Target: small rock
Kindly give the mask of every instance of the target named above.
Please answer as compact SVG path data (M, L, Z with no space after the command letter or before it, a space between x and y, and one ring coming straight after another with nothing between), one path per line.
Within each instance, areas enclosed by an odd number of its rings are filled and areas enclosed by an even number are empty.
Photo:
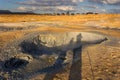
M30 55L24 54L22 53L18 55L13 56L16 58L24 60L30 62L34 61L33 60L32 56Z
M111 63L107 63L107 66L112 66L112 64Z
M113 59L117 58L117 56L113 55L115 56L112 56Z
M107 69L104 71L109 72L109 70Z
M116 71L113 71L110 73L115 74L116 74Z

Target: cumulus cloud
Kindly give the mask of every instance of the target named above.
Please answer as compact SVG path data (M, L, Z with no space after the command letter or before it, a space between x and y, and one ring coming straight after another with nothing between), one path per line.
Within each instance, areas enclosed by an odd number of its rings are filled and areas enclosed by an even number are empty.
M72 2L84 2L84 0L72 0Z
M17 10L22 11L35 11L39 10L44 11L75 11L75 8L72 6L63 6L49 7L50 6L44 7L45 6L40 7L36 6L37 7L31 6L33 7L28 6L30 7L26 6L21 6L17 8Z
M37 6L76 6L78 2L84 2L84 0L26 0L18 2L18 4L24 5Z
M67 11L65 10L74 11L75 10L75 6L77 6L77 2L82 2L85 0L24 0L26 1L21 1L17 3L23 6L28 6L26 7L20 7L16 9L19 10L23 11L28 10L32 10L30 11L35 10L43 10L46 11L44 10L48 11L46 10L51 11L56 11L54 10L61 11Z
M69 11L67 10L71 11L74 11L76 9L72 6L59 6L55 7L38 7L37 9L45 11Z
M95 5L85 5L84 7L88 8L97 9L99 7Z
M21 6L17 8L17 10L24 11L26 11L26 7Z
M84 13L91 12L95 12L100 13L97 11L100 11L99 7L96 5L88 4L90 5L82 5L80 8L79 12Z
M63 11L70 10L71 11L76 9L72 6L57 6L56 9L63 10Z
M116 4L120 3L120 0L102 0L108 4Z
M34 6L31 7L21 6L17 8L17 10L22 11L33 11L37 10L37 7L32 7Z
M120 0L88 0L89 2L93 2L106 4L114 4L112 5L116 4L114 5L119 4L120 4Z
M72 6L76 6L76 5L79 0L26 0L22 2L17 2L20 4L24 5L37 6L70 6L68 5ZM82 0L80 0L80 1L81 1Z
M17 8L17 10L24 11L41 11L39 12L44 11L49 11L53 12L58 11L69 11L67 10L72 11L86 12L90 11L101 13L107 13L107 11L110 11L105 9L111 9L111 11L116 13L117 11L117 13L120 12L118 9L113 9L111 8L116 8L116 4L118 8L119 4L120 6L120 0L20 0L22 1L17 0L20 1L16 3L21 5L20 6L20 7ZM110 8L107 8L110 6L113 5L115 5ZM107 5L105 6L101 5L103 6L99 5L102 4ZM82 4L83 3L85 4ZM94 4L95 3L97 4Z

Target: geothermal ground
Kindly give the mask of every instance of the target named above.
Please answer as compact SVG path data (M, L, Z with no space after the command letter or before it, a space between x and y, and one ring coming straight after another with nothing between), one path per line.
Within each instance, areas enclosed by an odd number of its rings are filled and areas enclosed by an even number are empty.
M119 24L120 19L120 15L118 14L99 14L97 15L94 14L90 15L78 15L66 16L68 15L60 16L45 16L35 15L0 15L0 80L119 80L120 78L120 22Z

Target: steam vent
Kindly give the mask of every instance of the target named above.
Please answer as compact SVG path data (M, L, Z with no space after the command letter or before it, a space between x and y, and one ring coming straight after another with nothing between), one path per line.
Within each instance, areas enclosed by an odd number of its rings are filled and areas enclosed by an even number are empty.
M35 32L37 33L32 33L25 36L21 39L14 41L9 44L8 44L6 48L2 50L1 54L5 56L2 58L4 62L2 63L2 67L0 67L0 69L2 69L7 72L12 76L8 77L11 79L9 80L20 78L18 79L22 78L27 79L38 74L48 74L56 72L60 69L64 68L68 65L70 65L79 60L80 58L79 56L82 52L82 47L87 45L96 44L100 43L106 40L107 40L106 36L102 35L98 33L82 32ZM10 77L13 76L15 77Z

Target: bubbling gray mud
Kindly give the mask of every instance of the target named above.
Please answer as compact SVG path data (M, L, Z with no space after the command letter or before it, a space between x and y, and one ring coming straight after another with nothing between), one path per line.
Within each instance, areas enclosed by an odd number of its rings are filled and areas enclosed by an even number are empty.
M21 39L14 42L8 45L7 46L7 51L3 49L2 54L6 55L4 56L7 62L3 62L11 67L9 68L11 69L5 69L10 67L6 66L8 67L4 67L5 66L3 63L3 68L6 70L9 70L9 73L12 75L10 76L14 76L14 78L20 78L22 75L22 78L27 78L32 75L34 75L37 73L47 73L52 72L57 69L61 67L61 68L66 65L76 61L80 59L77 55L81 53L82 51L81 46L85 45L86 44L95 44L100 43L108 39L104 36L96 33L80 32L55 32L46 32L41 33L35 33L27 35ZM73 61L73 54L75 54L75 58ZM27 61L27 64L23 65L22 64L26 63ZM81 51L77 53L76 53L77 51ZM14 69L14 73L13 75L13 71ZM22 61L19 61L20 60ZM20 63L17 63L18 62Z

